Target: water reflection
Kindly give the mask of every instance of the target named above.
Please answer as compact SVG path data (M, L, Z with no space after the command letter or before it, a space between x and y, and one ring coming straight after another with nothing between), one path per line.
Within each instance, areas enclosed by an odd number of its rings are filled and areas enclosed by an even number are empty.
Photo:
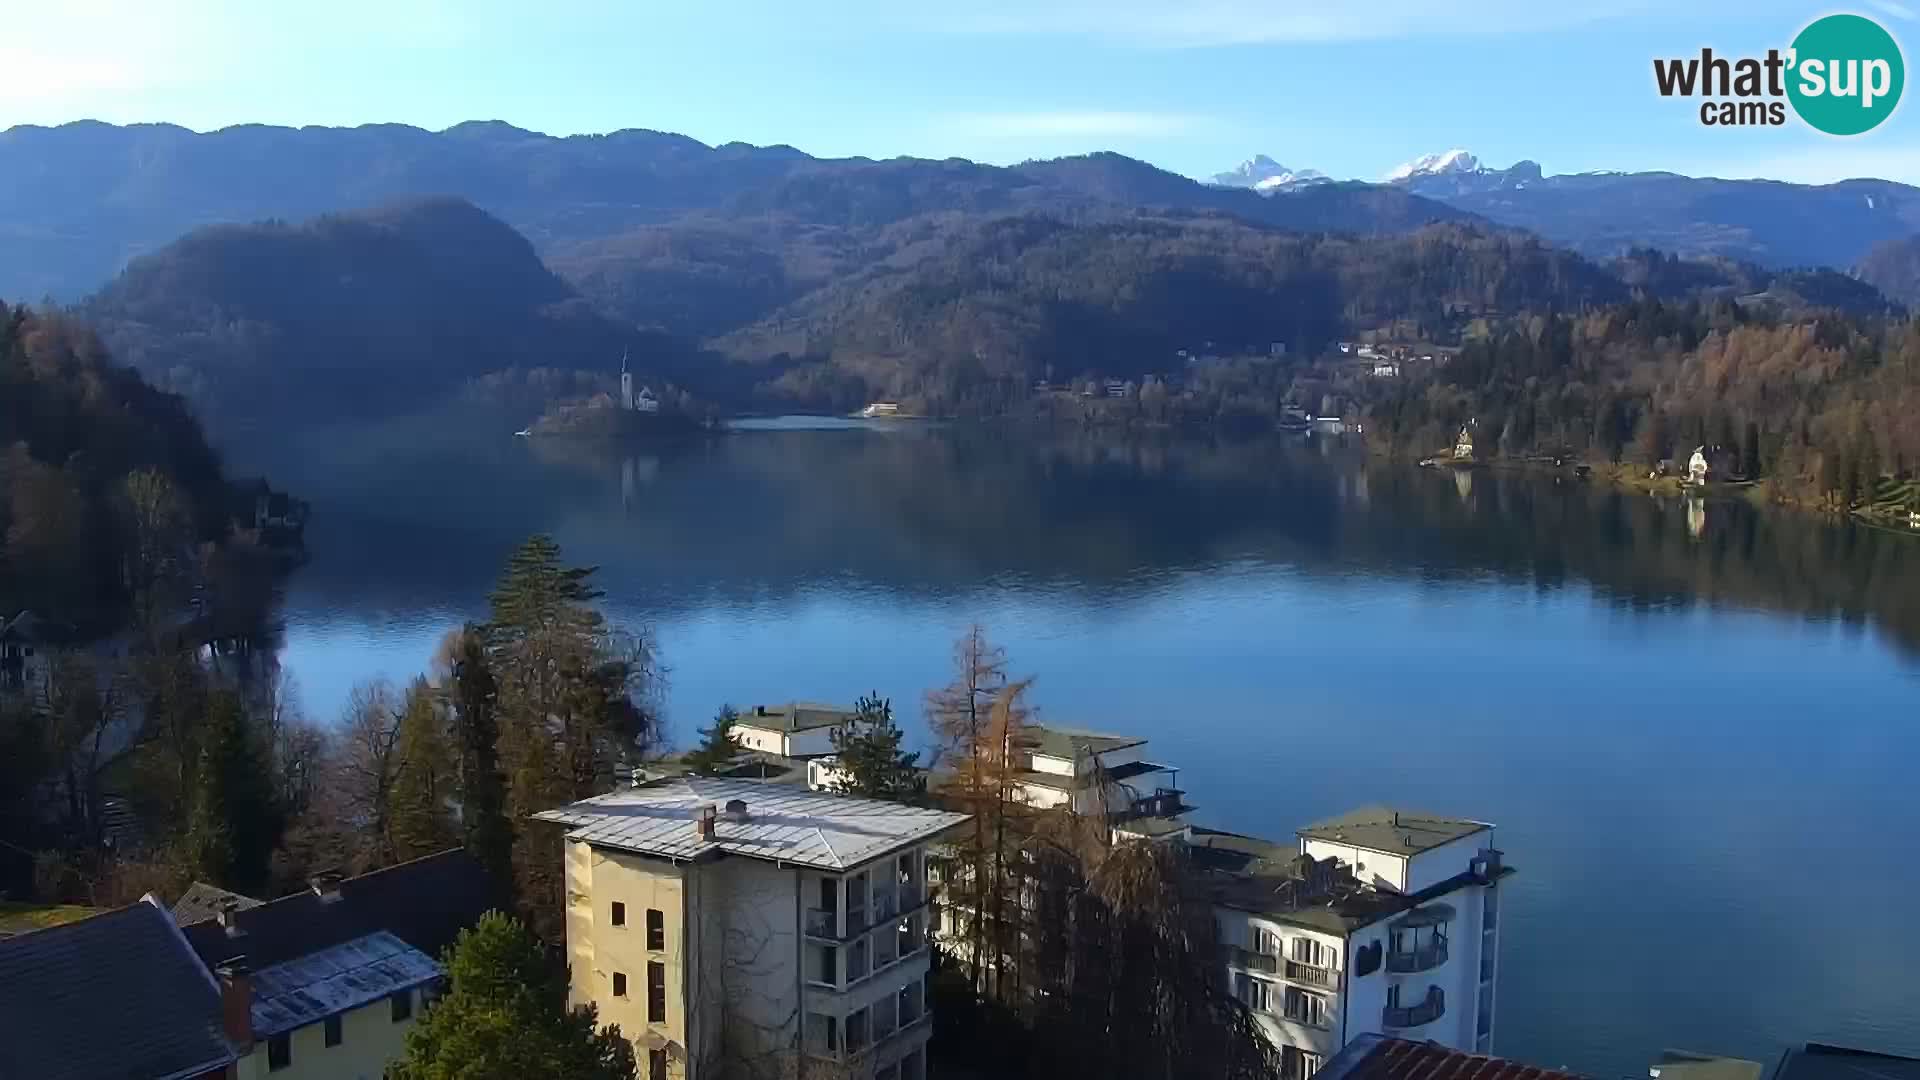
M1367 460L1357 448L1314 444L1132 441L1065 435L1013 438L1001 432L902 424L829 432L761 429L637 453L516 439L415 445L407 454L332 453L317 447L276 473L313 501L315 561L294 584L344 607L460 607L482 592L509 549L532 531L559 533L572 556L602 565L602 586L664 614L712 596L793 596L829 579L910 595L968 596L1013 579L1071 584L1061 601L1108 602L1145 592L1156 574L1241 559L1305 572L1435 581L1491 578L1544 590L1588 584L1606 601L1631 610L1708 602L1878 625L1908 649L1920 651L1920 544L1888 532L1730 501L1653 499L1563 477L1490 470L1423 470Z

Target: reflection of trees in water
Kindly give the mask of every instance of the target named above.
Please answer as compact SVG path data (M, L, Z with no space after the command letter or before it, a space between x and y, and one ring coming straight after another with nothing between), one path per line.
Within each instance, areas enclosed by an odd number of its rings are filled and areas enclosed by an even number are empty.
M1899 589L1920 577L1920 543L1803 514L1761 511L1736 501L1711 506L1712 526L1690 536L1687 505L1539 474L1418 470L1300 444L1116 439L1082 434L904 426L887 431L747 432L670 448L631 453L520 453L469 466L384 464L342 505L319 505L309 539L317 556L299 584L337 604L375 608L476 605L505 552L530 532L551 531L581 560L603 565L602 580L615 602L662 613L712 604L776 601L829 582L940 599L1017 581L1055 589L1058 602L1144 595L1164 582L1166 572L1239 560L1434 580L1485 577L1547 589L1584 581L1609 602L1638 608L1705 600L1828 617L1879 619L1907 645L1920 649L1920 602ZM333 550L337 541L378 537L349 556Z

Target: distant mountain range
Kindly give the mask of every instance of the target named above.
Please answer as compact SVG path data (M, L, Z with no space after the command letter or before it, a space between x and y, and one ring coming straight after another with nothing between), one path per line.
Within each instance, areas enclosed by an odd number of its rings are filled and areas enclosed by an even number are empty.
M817 159L788 146L706 145L684 136L641 129L559 139L494 122L469 122L437 133L400 125L297 129L249 125L202 134L171 125L116 126L82 121L54 128L23 126L0 132L0 298L73 300L98 288L131 260L200 225L309 217L331 211L426 196L461 196L511 225L555 263L589 253L603 274L623 235L696 216L714 222L871 229L927 213L986 213L1040 210L1078 215L1145 208L1230 214L1262 225L1363 232L1400 231L1436 220L1464 220L1466 213L1404 191L1349 184L1280 199L1209 186L1116 154L1098 154L1001 168L955 159Z
M1688 257L1721 257L1776 268L1823 266L1871 275L1876 267L1865 258L1876 245L1920 233L1920 188L1885 180L1859 179L1824 185L1692 177L1666 172L1605 172L1545 176L1539 163L1524 160L1506 168L1491 168L1463 149L1418 157L1392 170L1385 179L1392 186L1498 223L1535 231L1547 240L1595 258L1612 258L1634 248L1653 247ZM1888 294L1906 302L1920 301L1920 295L1889 280ZM1221 185L1242 174L1238 170L1215 177ZM1272 160L1261 155L1248 164Z

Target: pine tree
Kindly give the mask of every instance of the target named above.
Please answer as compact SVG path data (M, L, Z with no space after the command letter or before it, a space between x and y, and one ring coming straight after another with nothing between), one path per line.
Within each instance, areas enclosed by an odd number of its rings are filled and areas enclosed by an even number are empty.
M512 825L507 816L506 786L498 755L497 691L480 627L469 624L451 634L443 646L445 691L449 704L454 746L459 755L458 795L461 811L462 844L489 870L497 884L504 889L511 881Z
M455 756L437 694L424 678L417 678L409 687L402 705L391 800L394 857L402 861L449 849L459 843L451 803L455 788Z
M890 699L881 699L876 693L857 700L855 719L843 730L835 730L831 735L841 776L834 788L841 793L893 800L907 799L925 790L917 765L918 753L902 752L900 748L904 733L893 721Z
M197 871L215 884L244 892L257 890L266 882L272 853L282 828L282 814L274 797L265 750L252 729L238 696L229 690L216 690L208 696L186 838L188 851Z
M683 762L699 774L711 775L734 759L740 752L742 746L732 737L732 729L738 717L737 711L731 704L722 704L716 712L711 727L697 730L703 738L701 745L684 755Z
M408 1033L405 1056L389 1070L395 1080L520 1080L527 1077L551 1077L569 1080L632 1080L636 1075L635 1051L616 1025L600 1029L593 1005L569 1009L565 973L550 963L539 941L522 924L493 911L460 936L445 958L450 989Z
M549 536L534 536L513 554L491 598L491 618L484 629L489 669L496 686L499 758L505 774L508 818L514 824L513 877L520 906L543 935L558 935L557 912L562 908L559 841L553 830L529 823L531 814L608 790L618 763L641 754L658 729L650 704L662 679L652 642L645 634L630 638L610 632L592 602L602 595L589 582L593 569L563 566L559 548Z
M1761 474L1760 449L1760 432L1757 422L1749 421L1745 426L1742 453L1742 468L1746 479L1750 481L1759 479Z

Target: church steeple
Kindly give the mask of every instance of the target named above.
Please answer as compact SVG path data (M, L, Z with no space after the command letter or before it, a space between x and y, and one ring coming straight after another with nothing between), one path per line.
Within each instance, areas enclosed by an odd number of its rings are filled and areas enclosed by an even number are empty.
M633 381L628 368L628 350L623 348L622 362L620 379L621 391L621 406L624 410L631 411L635 408Z

